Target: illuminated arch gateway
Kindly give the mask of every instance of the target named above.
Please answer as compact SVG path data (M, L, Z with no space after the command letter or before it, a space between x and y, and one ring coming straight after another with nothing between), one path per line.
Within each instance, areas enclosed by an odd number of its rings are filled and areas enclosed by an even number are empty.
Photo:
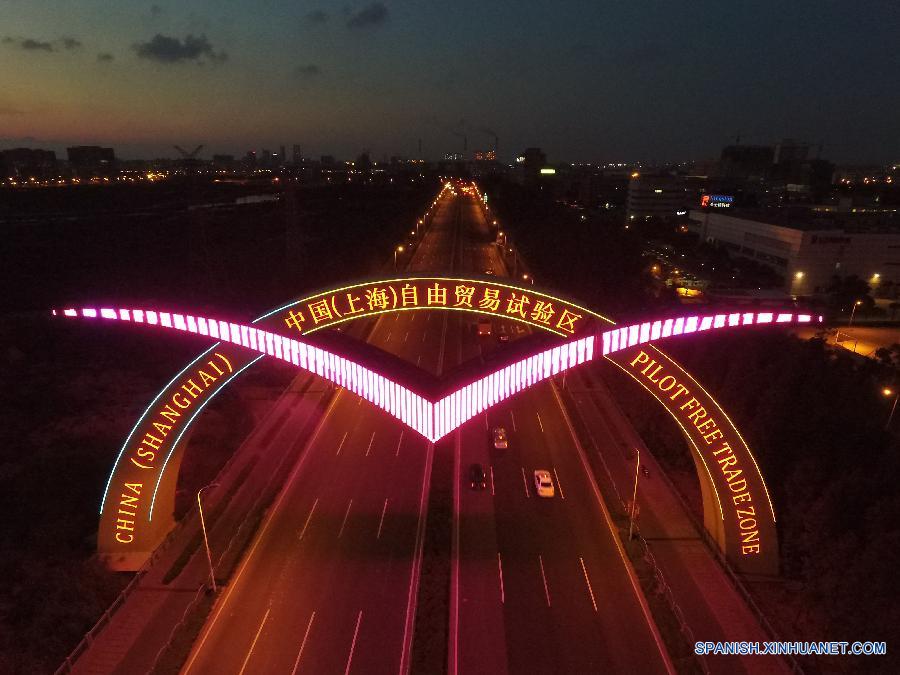
M689 374L652 344L659 339L739 326L812 322L811 315L759 313L738 313L674 318L614 328L610 320L567 300L538 291L489 280L438 277L371 280L311 295L268 312L250 324L148 308L69 308L52 311L57 316L120 321L151 328L177 330L217 341L178 373L151 402L129 434L118 455L104 493L98 537L98 552L111 568L122 570L138 570L173 526L174 492L185 443L180 442L201 410L221 388L263 356L275 357L322 377L365 398L433 442L495 404L555 374L605 356L645 387L674 417L691 443L703 495L705 526L730 562L742 573L777 574L777 543L774 514L761 473L737 429L717 403ZM460 386L436 395L363 359L348 358L303 338L318 330L351 320L389 312L421 309L467 311L520 321L557 336L558 340L534 353L516 358Z

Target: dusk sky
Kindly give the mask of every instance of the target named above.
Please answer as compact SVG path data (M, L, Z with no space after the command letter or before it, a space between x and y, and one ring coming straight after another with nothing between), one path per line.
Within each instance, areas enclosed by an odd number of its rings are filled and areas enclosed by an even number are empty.
M353 157L367 148L377 160L387 155L415 156L419 138L429 159L462 149L461 133L468 133L468 150L493 145L489 129L499 134L501 157L508 160L527 146L542 146L551 161L683 160L713 157L738 134L745 143L773 143L786 136L823 145L822 156L841 162L900 162L900 6L895 2L600 2L456 1L314 2L223 0L199 2L44 2L0 0L0 147L45 147L58 150L72 144L111 144L122 158L172 156L171 145L205 145L203 156L299 144L305 156Z

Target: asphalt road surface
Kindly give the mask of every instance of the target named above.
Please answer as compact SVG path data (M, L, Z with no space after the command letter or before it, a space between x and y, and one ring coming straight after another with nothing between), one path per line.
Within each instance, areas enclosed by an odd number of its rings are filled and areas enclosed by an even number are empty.
M340 390L298 463L198 639L183 673L403 673L408 668L423 520L433 448L426 440L354 395ZM665 661L550 384L542 384L468 422L451 440L457 456L454 567L451 601L449 667L451 673L616 672L666 672ZM496 333L521 331L520 327L495 321L493 336L476 336L473 318L447 312L404 312L380 317L368 341L436 374L498 347ZM473 198L463 195L442 200L432 225L406 269L412 272L507 274L489 226ZM533 470L549 469L557 486L555 498L542 500L534 491ZM482 463L489 479L485 490L474 491L464 479L470 463ZM505 425L510 437L509 450L494 450L488 438L493 425Z

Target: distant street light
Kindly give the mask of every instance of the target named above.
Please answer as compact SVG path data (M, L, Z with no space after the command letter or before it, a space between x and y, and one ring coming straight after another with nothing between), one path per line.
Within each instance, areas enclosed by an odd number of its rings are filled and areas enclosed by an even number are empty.
M212 589L214 594L217 593L217 588L208 539L202 507L201 494L203 491L209 488L218 486L218 483L212 483L203 487L198 491L197 496L198 507L204 539L205 546L208 562Z
M394 266L395 272L397 269L397 255L398 253L402 253L404 251L404 247L402 245L398 245L400 246L397 246L394 252Z
M632 538L636 504L636 498L640 464L640 454L639 449L635 448L637 455L632 502L630 512L629 537L628 536L629 542Z
M895 391L889 388L884 388L882 392L884 396L888 397L893 395L894 399L889 416L885 425L886 432L889 428L897 406L898 398L900 398L900 391Z
M863 304L861 300L856 300L853 305L847 328L848 332L852 325L853 319L855 315L856 308L862 304ZM839 341L840 329L837 327L835 337L835 345L837 345Z
M534 285L534 279L530 275L526 273L527 274L523 274L522 278L526 281L530 281L531 285Z

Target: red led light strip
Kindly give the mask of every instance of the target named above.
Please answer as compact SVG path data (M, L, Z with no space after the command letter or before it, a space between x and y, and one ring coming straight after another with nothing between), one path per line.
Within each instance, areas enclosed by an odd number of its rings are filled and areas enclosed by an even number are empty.
M178 330L232 343L287 362L320 376L360 396L396 418L430 441L437 441L476 415L521 391L568 369L594 359L594 335L586 336L537 353L478 379L437 401L433 402L384 376L351 360L301 341L250 326L203 317L145 309L107 308L62 309L62 316L117 320ZM813 316L806 314L760 312L681 317L626 326L601 333L603 355L650 341L725 327L769 324L812 323ZM60 312L53 310L52 315L59 316Z

